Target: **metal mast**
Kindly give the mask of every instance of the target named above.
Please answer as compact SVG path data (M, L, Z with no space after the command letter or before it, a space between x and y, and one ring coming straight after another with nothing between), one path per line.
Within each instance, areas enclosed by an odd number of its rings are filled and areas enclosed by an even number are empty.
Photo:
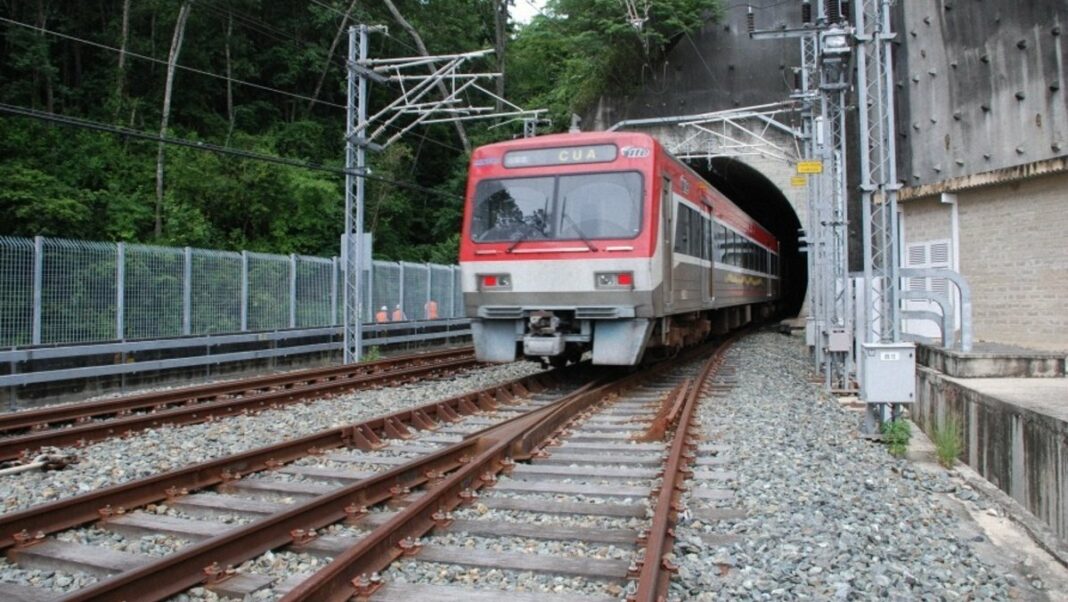
M346 147L346 169L344 223L342 243L345 247L341 254L344 259L343 329L344 363L360 362L362 351L362 323L361 282L363 258L363 235L366 152L365 146L357 142L365 137L367 113L367 80L351 67L367 59L369 27L363 24L349 28L346 129L345 133Z
M855 4L857 51L857 83L860 141L862 208L863 212L864 274L865 289L868 301L864 309L864 343L892 343L900 341L900 309L898 305L899 273L899 252L897 245L897 193L900 186L897 181L894 130L894 96L891 44L894 37L890 12L892 0L864 0Z
M825 322L822 336L827 354L824 366L827 387L831 389L848 389L852 366L852 314L848 267L848 223L846 205L846 94L849 87L851 50L848 38L849 30L836 9L831 15L824 12L824 3L819 3L818 22L821 27L817 45L820 68L820 116L815 127L825 129L822 136L817 133L816 150L824 166L821 195L816 199L821 205L819 228L825 248L824 255L822 292L825 305L823 309Z
M369 264L363 231L367 150L381 151L419 125L505 117L523 121L525 134L533 134L543 110L525 110L490 91L483 82L501 77L500 73L487 72L465 73L461 68L476 59L492 54L492 49L457 54L379 59L368 58L369 33L385 31L385 27L361 24L349 28L348 70L347 88L345 217L342 254L344 261L343 329L344 363L360 362L362 347L363 301L370 299L362 293L362 269ZM395 98L374 114L369 115L368 81L383 84L392 84L400 89ZM472 105L472 101L487 98L495 104Z
M750 32L753 39L799 38L801 43L801 86L795 97L802 101L803 131L806 135L805 150L812 168L808 182L809 201L805 240L808 251L810 310L812 318L806 334L813 348L816 365L824 370L827 389L849 389L853 371L852 318L853 314L848 271L848 225L846 203L846 95L850 84L851 31L841 12L841 0L810 2L803 0L801 4L804 23L802 27Z

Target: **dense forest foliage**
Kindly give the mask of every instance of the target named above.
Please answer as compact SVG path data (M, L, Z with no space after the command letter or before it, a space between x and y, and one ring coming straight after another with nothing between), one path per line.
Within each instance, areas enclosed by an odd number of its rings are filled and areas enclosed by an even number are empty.
M504 67L506 97L525 108L548 108L552 124L541 131L566 129L568 117L606 94L625 94L639 84L641 70L655 63L679 36L714 18L718 0L551 0L528 25L498 20L512 0L300 0L289 2L262 0L0 0L0 108L19 107L102 124L338 168L343 165L346 29L352 23L385 24L389 32L372 36L372 56L416 56L421 41L432 54L505 47L503 66L491 55L480 68L488 72ZM230 156L147 140L0 112L0 235L36 235L327 255L335 254L342 225L343 179L338 174ZM375 235L376 257L398 260L454 262L467 158L462 137L452 125L439 124L418 129L369 159L377 180L368 183L366 225ZM475 145L518 135L522 124L466 123L466 139ZM372 88L372 110L394 99L396 90L389 85ZM416 41L400 19L408 22L421 39ZM418 188L398 186L387 181L417 184ZM172 55L178 67L167 77Z

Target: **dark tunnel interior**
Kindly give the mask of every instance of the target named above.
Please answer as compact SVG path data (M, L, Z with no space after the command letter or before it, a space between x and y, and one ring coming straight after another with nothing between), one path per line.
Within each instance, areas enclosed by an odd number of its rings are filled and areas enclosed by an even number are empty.
M741 208L774 234L780 242L780 259L782 267L782 279L783 301L781 317L793 317L799 313L803 304L808 280L806 257L800 251L799 239L801 225L797 214L779 188L754 168L731 158L715 158L710 161L702 160L689 162L690 166Z

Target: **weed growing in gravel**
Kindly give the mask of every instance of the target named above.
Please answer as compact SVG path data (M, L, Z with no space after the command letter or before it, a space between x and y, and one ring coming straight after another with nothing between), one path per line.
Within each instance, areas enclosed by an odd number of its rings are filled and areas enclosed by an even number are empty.
M382 359L382 355L380 350L378 346L372 346L364 351L362 361L367 362L371 362L376 361Z
M933 438L939 463L947 468L951 468L959 457L963 447L960 422L956 418L950 417L945 419L942 425L935 428L933 434Z
M903 457L907 450L909 440L911 436L911 430L908 422L902 419L898 419L882 423L881 429L888 446L888 450L894 457Z

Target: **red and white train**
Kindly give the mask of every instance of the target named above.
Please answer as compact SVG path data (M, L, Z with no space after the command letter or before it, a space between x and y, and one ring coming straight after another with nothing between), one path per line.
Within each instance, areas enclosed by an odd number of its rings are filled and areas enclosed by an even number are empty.
M477 358L484 361L509 362L520 356L561 365L591 351L594 364L635 365L650 348L671 351L769 314L780 296L779 247L776 238L647 134L595 132L544 136L492 144L476 149L471 159L460 250L465 315L471 318Z

